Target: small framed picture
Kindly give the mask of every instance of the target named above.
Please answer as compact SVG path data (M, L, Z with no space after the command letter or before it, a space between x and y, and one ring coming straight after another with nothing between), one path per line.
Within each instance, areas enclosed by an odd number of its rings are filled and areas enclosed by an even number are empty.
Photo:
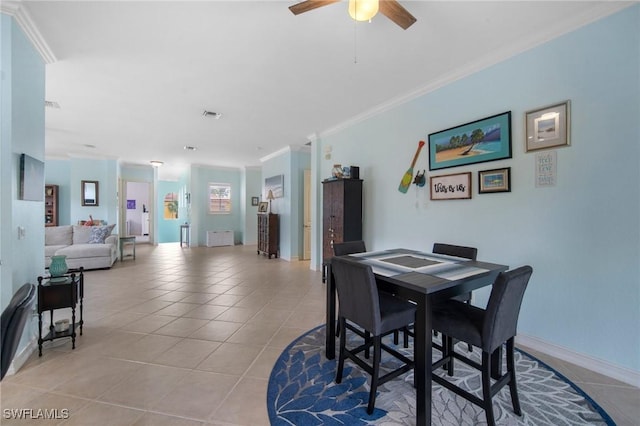
M251 205L254 206L258 206L259 202L259 197L251 197Z
M495 169L490 170L478 171L478 185L480 194L486 193L509 192L511 191L510 178L510 167L505 168Z
M570 146L570 101L568 101L527 112L525 117L526 129L526 144L525 148L526 152L532 151L566 146Z
M260 202L258 206L258 212L261 213L266 213L268 209L268 202Z
M462 173L437 176L430 176L430 200L436 200L472 199L471 180L471 172Z

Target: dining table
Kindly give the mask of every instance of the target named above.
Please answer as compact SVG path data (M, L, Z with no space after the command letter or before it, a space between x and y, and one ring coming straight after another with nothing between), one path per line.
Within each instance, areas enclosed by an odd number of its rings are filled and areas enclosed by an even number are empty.
M508 266L486 262L401 248L397 248L345 255L340 257L355 263L362 263L370 265L375 276L379 290L386 291L416 303L416 319L414 327L414 341L416 404L416 426L431 425L432 365L432 307L434 303L493 284L499 273L507 270ZM326 288L327 299L326 308L326 335L325 352L327 359L334 359L336 348L336 288L334 278L329 264ZM491 357L498 360L492 367L493 375L499 374L499 357Z

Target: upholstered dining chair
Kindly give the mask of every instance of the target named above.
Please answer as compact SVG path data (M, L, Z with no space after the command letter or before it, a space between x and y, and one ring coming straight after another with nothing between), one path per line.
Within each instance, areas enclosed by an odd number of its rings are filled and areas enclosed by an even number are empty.
M432 252L436 254L441 254L459 257L475 261L477 258L477 248L464 246L454 245L442 243L434 243ZM472 298L472 291L454 297L455 300L463 301L468 304L471 304ZM470 353L472 350L472 345L468 344L468 349Z
M377 387L415 368L414 361L405 356L382 342L382 337L392 331L415 322L416 305L387 293L379 293L371 266L351 262L341 257L333 257L331 266L334 276L339 303L338 318L340 329L340 346L338 364L336 376L336 383L341 383L343 374L345 359L350 359L371 376L371 381L367 412L372 415L375 405ZM364 344L350 349L346 348L348 322L355 324L367 332L372 337L365 339ZM382 349L402 362L401 366L381 376L380 368ZM372 365L366 362L357 354L373 347L373 354Z
M366 252L366 245L364 241L360 240L350 241L339 243L334 243L333 246L334 256L342 256L351 254L360 253ZM394 329L394 344L398 345L399 337L399 331ZM339 337L340 335L340 328L338 323L336 331L336 336ZM365 353L365 357L369 359L369 352L368 349ZM406 348L409 345L405 345Z
M434 243L432 251L435 254L441 254L463 258L476 261L477 257L477 248L464 246L454 245L442 243ZM472 292L468 292L461 295L455 296L453 299L462 301L470 305L472 298ZM404 334L404 348L408 347L408 337L413 335L413 327L409 327ZM472 352L472 345L468 345L468 350ZM440 345L434 344L438 349L442 349ZM437 331L434 331L434 335L437 336Z
M530 266L524 266L499 274L493 285L486 309L482 309L457 300L450 299L434 307L433 316L433 329L443 333L443 358L432 364L434 371L441 366L447 365L448 375L453 376L454 359L457 359L481 371L482 399L459 387L444 377L433 374L432 380L484 409L488 425L495 425L495 420L492 405L492 398L504 385L509 385L511 399L514 412L520 416L521 410L517 392L514 358L514 340L517 330L517 323L520 309L524 294L533 271ZM491 385L492 356L501 356L501 351L495 351L506 342L506 372ZM455 351L453 339L464 341L481 349L482 353L481 363L478 363Z
M0 380L2 380L7 372L16 352L25 326L33 307L33 304L35 300L36 288L34 284L27 283L20 287L2 313L0 321L1 326L1 343Z

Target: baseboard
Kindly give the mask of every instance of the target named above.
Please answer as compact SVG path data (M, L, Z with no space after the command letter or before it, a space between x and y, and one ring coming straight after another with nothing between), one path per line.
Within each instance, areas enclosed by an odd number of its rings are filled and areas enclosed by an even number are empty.
M535 350L606 376L628 384L640 388L640 372L615 365L601 359L591 357L545 341L538 338L521 334L516 335L516 344L528 347Z
M20 369L27 361L32 354L36 351L38 346L36 336L29 341L20 352L15 355L13 360L7 372L7 375L12 375L18 372Z

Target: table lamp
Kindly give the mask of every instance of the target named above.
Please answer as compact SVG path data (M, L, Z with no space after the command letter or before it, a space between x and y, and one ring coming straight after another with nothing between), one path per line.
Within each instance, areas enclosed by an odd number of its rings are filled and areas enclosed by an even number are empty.
M269 213L271 213L271 201L275 198L271 189L268 191L267 198L269 201Z

